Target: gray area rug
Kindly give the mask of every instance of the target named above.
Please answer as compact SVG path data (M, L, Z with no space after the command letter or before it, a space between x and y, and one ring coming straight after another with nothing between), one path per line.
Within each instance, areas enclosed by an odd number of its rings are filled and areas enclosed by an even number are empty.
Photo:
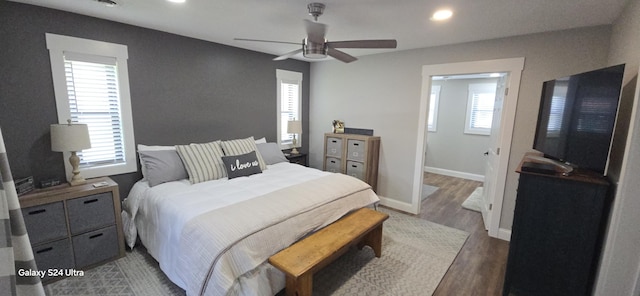
M478 212L481 212L482 206L482 201L483 187L477 187L470 195L462 204L461 206L466 209Z
M383 252L381 258L376 258L370 248L350 251L314 276L314 295L431 295L436 288L468 237L466 232L430 222L383 208L378 209L383 212L387 213L391 216L383 225ZM135 296L158 295L185 295L184 291L169 281L159 268L157 263L142 247L137 247L123 258L86 271L83 277L69 278L44 286L48 295L80 295L84 296L99 295L131 295Z
M423 184L422 192L421 196L421 200L423 200L427 198L432 194L436 192L439 188L439 187Z

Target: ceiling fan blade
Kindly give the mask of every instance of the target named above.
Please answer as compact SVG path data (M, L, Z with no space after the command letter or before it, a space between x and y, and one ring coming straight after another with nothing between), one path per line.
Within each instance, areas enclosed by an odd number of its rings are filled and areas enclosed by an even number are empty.
M266 40L252 39L238 38L234 38L234 40L239 41L247 41L264 42L275 43L290 44L301 45L301 43L299 42L295 42L277 41Z
M302 52L304 50L301 48L287 53L283 55L277 57L273 59L275 61L284 60L289 58L297 54Z
M315 22L305 19L305 26L308 38L310 40L315 43L324 43L325 41L325 37L327 29L326 25L321 23Z
M330 47L328 50L327 54L332 57L343 62L348 63L352 62L357 60L358 59L346 53L336 49Z
M334 48L397 48L397 41L393 39L381 39L379 40L359 40L341 41L337 41L327 42L327 45Z

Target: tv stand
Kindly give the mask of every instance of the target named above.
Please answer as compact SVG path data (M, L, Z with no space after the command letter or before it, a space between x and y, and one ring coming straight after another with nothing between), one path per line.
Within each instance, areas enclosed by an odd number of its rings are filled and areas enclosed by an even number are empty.
M524 161L546 164L551 165L555 167L555 171L560 172L563 176L567 176L571 174L572 173L574 169L571 165L558 161L551 159L543 157L545 156L537 155L525 155L525 157Z

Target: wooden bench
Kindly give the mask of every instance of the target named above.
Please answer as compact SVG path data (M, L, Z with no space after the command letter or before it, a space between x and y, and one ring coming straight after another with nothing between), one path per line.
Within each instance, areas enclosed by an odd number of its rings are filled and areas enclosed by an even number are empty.
M389 215L367 208L362 208L333 223L274 255L269 258L269 263L286 274L286 296L294 295L303 296L312 295L312 285L313 274L329 264L343 254L352 246L357 244L360 249L366 244L373 249L376 257L381 257L382 225Z

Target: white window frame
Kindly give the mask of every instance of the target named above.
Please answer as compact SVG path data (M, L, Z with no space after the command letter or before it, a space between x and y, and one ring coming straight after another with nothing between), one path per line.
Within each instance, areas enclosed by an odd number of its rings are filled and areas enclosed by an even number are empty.
M476 93L487 93L492 92L494 95L494 103L495 101L495 96L497 85L497 83L470 83L468 86L468 98L466 115L465 122L464 133L467 134L486 135L490 135L491 131L491 125L485 128L472 126L472 117L475 110L474 105L473 99Z
M439 102L441 87L440 85L432 85L431 88L429 111L428 125L427 127L429 132L437 132L437 126L438 110Z
M285 83L298 85L298 107L296 120L302 121L302 89L303 73L298 72L276 69L277 87L277 143L281 149L288 149L293 148L292 140L282 139L282 128L286 128L288 122L282 122L281 108L282 106L282 84ZM297 147L301 147L302 139L302 133L297 138Z
M52 75L59 124L66 123L71 116L65 73L65 53L91 56L97 59L108 58L116 60L120 105L120 113L124 150L124 162L117 164L106 164L85 166L81 167L81 174L86 178L90 178L128 173L137 171L134 134L133 125L127 61L128 57L127 46L118 44L73 37L46 33L46 42L50 55ZM71 166L67 160L71 152L63 152L64 163L67 177L70 178L72 170Z

